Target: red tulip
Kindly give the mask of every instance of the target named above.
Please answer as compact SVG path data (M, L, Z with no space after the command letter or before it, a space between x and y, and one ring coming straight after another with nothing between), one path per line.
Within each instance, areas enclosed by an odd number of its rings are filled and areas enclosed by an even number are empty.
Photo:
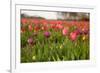
M61 24L57 24L56 27L59 29L63 29L63 26Z
M28 23L28 19L26 18L22 18L21 21L21 23L25 25L26 24Z
M34 31L39 31L40 30L40 26L35 26L34 29Z
M54 29L56 28L56 25L52 24L49 26Z
M63 24L63 22L61 21L56 21L57 24Z
M65 37L68 33L68 29L64 28L62 31L62 33Z
M46 25L48 24L47 20L41 20L41 24Z
M34 24L39 24L39 20L37 19L33 19L32 22Z
M47 29L48 31L48 26L44 25L46 26L42 26L41 29L46 31Z

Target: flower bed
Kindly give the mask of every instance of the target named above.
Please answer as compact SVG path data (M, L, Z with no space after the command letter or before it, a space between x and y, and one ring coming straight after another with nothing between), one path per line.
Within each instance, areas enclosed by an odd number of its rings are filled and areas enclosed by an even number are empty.
M80 60L88 60L89 58L89 21L73 21L57 20L52 20L38 19L26 18L22 18L21 21L21 61L22 63L31 62L40 62L53 61L57 61Z

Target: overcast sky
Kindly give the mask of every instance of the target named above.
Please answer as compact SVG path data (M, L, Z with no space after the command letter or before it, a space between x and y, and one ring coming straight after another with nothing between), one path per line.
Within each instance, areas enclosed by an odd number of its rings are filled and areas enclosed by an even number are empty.
M23 10L22 9L21 14L25 14L31 16L36 16L43 17L47 19L57 19L57 12L53 12L43 11L27 11Z

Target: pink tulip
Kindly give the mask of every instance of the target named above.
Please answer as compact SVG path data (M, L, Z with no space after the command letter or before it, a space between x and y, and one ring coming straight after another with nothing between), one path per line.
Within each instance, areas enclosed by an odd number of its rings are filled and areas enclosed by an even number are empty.
M65 28L62 30L62 34L65 36L68 34L68 30Z
M33 39L31 38L30 38L26 41L30 44L34 43L33 42Z
M71 32L70 34L70 38L73 42L74 41L77 39L77 33L75 32Z
M50 37L50 32L46 32L48 31L44 32L44 36L48 38Z

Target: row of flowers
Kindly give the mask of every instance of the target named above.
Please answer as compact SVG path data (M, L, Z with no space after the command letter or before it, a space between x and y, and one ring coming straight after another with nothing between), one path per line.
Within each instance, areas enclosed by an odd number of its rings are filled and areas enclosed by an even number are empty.
M51 20L41 19L29 18L21 18L21 23L23 24L27 24L31 23L36 24L45 24L43 25L48 24L71 24L69 23L73 24L77 24L77 21L72 21L71 22L69 21L66 22L66 20ZM88 21L84 21L84 24L88 24ZM81 23L79 24L83 24L83 21L78 21L79 22Z
M69 33L68 31L69 30L65 28L63 29L62 30L62 34L63 36L67 36L71 39L69 40L75 41L78 37L79 35L83 35L82 39L85 40L87 35L88 35L88 32L84 31L80 32L79 30L74 30L74 31ZM47 38L48 38L52 35L50 31L46 31L42 34ZM33 38L31 37L29 38L28 38L27 42L31 45L33 42Z
M21 24L25 25L28 24L33 24L37 25L38 24L47 25L48 24L53 25L57 25L62 24L63 25L64 24L66 26L70 26L74 25L78 27L79 28L88 28L89 26L89 22L88 21L84 21L84 24L83 21L73 21L59 20L49 20L43 19L39 19L25 18L21 18Z
M27 18L22 18L21 20L22 28L22 32L25 31L25 27L23 27L28 25L28 27L30 31L33 30L33 29L37 31L41 29L44 30L48 30L49 28L58 29L63 29L65 27L69 28L73 26L75 26L79 29L82 30L86 29L84 30L90 30L88 29L89 27L89 22L87 21L66 21L62 20L64 21L60 20L52 20L38 19L33 19L29 18L31 19ZM34 28L33 27L34 25Z

